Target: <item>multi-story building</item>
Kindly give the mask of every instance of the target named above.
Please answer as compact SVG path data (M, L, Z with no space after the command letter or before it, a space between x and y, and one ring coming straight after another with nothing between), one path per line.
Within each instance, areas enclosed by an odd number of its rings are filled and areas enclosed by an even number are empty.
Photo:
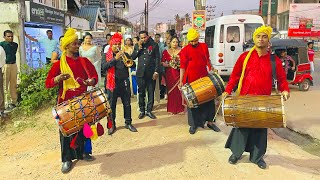
M289 24L289 14L290 4L293 3L320 3L320 1L318 0L278 0L277 13L277 29L280 34L280 35L282 38L286 38L288 28Z
M119 31L125 34L127 34L131 32L132 24L123 17L128 14L129 10L129 4L128 0L124 0L125 4L125 8L114 7L114 3L116 2L120 2L117 0L105 0L106 14L106 19L107 19L106 23L108 28L109 28L110 32L115 32Z
M232 14L246 14L259 15L259 9L253 9L249 10L232 10Z

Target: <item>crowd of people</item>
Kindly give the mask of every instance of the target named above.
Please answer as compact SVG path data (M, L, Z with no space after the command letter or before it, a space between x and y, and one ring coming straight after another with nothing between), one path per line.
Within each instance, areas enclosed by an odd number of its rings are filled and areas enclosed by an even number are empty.
M168 30L162 43L160 34L155 34L154 38L150 37L147 31L140 31L137 37L124 39L120 33L106 35L107 42L99 53L98 47L92 43L93 37L89 32L85 34L81 43L74 29L70 28L58 41L53 40L51 30L47 31L47 38L37 39L25 34L31 41L46 42L46 64L53 63L52 67L49 72L45 84L47 88L59 86L57 104L86 92L96 86L103 86L112 111L111 116L112 124L108 129L109 136L116 132L116 112L117 100L120 96L123 106L125 128L132 132L138 131L132 123L132 118L131 98L136 94L139 108L138 120L147 117L153 119L157 118L154 112L154 102L163 99L167 99L167 112L172 115L178 115L187 114L190 134L196 134L197 128L206 126L217 133L221 130L215 125L215 100L211 100L194 108L189 108L182 97L181 88L187 83L189 84L204 77L208 76L209 72L214 70L211 64L208 47L205 43L199 42L200 35L196 30L191 28L188 32L187 37L189 44L181 46L180 40L174 30ZM221 98L222 100L227 96L232 94L233 89L237 86L237 95L270 95L272 87L271 65L266 64L270 61L270 53L268 49L268 45L272 31L270 27L262 26L255 31L253 38L255 45L250 51L242 54L235 65L227 87ZM260 129L234 128L231 132L225 147L231 149L232 153L228 163L235 164L241 156L244 151L250 152L250 160L264 170L267 166L263 159L267 146L267 128ZM13 42L13 32L8 30L4 32L5 41L0 43L0 70L2 67L5 76L4 81L1 73L0 80L0 87L5 82L7 93L12 98L7 101L10 107L15 108L17 101L17 74L16 55L18 44ZM72 160L79 159L90 161L94 160L90 138L86 138L81 131L69 137L65 137L60 133L62 167L61 171L65 173L70 172L72 165ZM286 52L281 52L281 60L276 56L278 87L285 99L289 99L289 89L285 74L296 67L293 60L286 56ZM3 88L0 89L0 116L4 116L4 97ZM125 62L128 58L134 62L129 68ZM282 61L287 62L282 69ZM310 53L312 48L308 43ZM84 81L78 81L79 77Z

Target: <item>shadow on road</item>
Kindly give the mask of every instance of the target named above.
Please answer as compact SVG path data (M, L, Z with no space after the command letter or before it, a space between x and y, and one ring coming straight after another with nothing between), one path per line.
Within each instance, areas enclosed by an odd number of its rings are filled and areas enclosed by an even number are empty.
M96 160L90 163L82 162L77 164L77 166L84 166L92 164L101 164L101 174L106 175L113 177L119 177L125 174L135 174L158 168L183 162L185 159L185 150L190 147L194 147L205 146L211 143L198 140L188 140L190 141L178 142L174 142L166 144L143 148L138 149L128 150L111 153L99 155L95 156Z
M284 156L278 155L267 155L266 160L267 164L269 161L269 165L272 166L281 166L285 168L293 170L302 172L306 172L311 173L316 175L320 175L320 160L318 159L298 159ZM315 171L310 172L310 169L312 169Z

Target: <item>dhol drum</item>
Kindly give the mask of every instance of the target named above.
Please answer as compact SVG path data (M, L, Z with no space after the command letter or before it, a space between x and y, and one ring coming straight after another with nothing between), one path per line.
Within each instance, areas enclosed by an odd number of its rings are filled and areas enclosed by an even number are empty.
M257 95L253 96L228 96L222 103L222 109L223 115L226 125L235 127L244 128L282 128L286 127L285 115L283 101L283 97L279 95L273 95L269 96L265 95Z
M53 108L53 115L57 123L62 134L67 137L80 131L83 127L86 122L90 125L95 123L105 117L110 117L111 109L106 97L102 90L98 88L95 88L91 90L84 93L83 94L63 102L59 104Z
M222 94L225 90L225 86L224 82L218 74L214 73L213 74L209 74L208 76L201 78L191 83L187 83L181 88L183 96L186 101L189 108L196 108L200 105L214 99Z

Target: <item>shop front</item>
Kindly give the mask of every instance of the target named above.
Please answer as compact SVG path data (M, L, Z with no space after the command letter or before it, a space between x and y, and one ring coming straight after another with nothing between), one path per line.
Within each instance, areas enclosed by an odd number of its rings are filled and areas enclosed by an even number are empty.
M58 40L63 33L65 25L65 12L58 9L56 9L39 4L28 1L26 3L26 13L25 32L34 38L38 40L43 38L47 38L47 33L46 35L47 30L51 30L53 33L53 39ZM28 38L25 38L26 54L26 61L28 66L33 68L37 68L42 67L45 63L49 52L46 52L45 45L44 44L29 40Z

